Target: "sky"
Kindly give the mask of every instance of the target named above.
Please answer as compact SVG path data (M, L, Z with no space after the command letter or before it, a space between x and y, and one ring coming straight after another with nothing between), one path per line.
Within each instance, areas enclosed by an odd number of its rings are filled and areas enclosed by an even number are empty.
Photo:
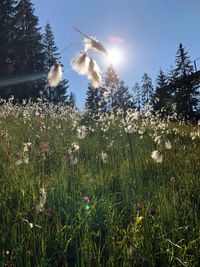
M64 66L64 77L69 80L69 86L68 93L71 91L75 93L78 107L83 109L88 83L87 77L78 75L71 67L70 62L77 53L83 49L83 37L72 28L76 27L88 35L95 37L108 49L117 48L121 55L121 61L114 66L117 74L120 79L124 81L131 91L135 83L141 81L142 76L146 71L152 80L154 86L160 67L167 74L175 64L175 57L180 41L184 45L192 61L200 57L200 38L199 34L200 28L200 0L94 0L32 0L35 9L35 13L39 18L39 23L43 30L48 21L51 25L55 38L56 44L60 52L66 47L74 44L63 52L61 56L61 61ZM104 76L108 66L108 62L103 54L94 53L92 56L97 60ZM198 69L200 69L200 60L196 61Z

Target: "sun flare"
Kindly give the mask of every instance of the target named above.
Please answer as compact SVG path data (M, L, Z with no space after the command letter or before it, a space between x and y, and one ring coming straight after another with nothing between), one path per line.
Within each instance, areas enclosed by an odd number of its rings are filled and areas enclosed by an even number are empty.
M119 65L122 61L122 51L116 47L114 47L108 50L108 59L111 64L115 66Z

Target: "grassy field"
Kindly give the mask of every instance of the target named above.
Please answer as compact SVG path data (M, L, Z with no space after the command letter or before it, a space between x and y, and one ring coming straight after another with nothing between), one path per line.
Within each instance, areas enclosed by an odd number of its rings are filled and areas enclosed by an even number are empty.
M130 114L123 120L111 115L92 122L86 121L81 114L65 108L42 104L25 103L19 107L7 102L0 107L0 172L1 185L0 194L0 247L0 266L88 266L124 267L131 266L187 266L196 267L200 265L200 126L192 126L181 123L165 123L150 115L142 119L137 117L136 113Z

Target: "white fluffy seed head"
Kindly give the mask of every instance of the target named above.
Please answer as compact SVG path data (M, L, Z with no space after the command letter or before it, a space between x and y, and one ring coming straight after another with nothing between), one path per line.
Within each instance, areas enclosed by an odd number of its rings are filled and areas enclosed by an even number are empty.
M157 150L156 150L152 152L151 156L157 163L161 163L163 159L163 157L161 153Z
M91 59L90 60L88 72L88 76L87 74L89 80L90 80L91 83L94 88L98 88L102 86L102 80L100 68L98 66L95 60Z
M85 38L84 41L84 49L86 53L89 50L96 50L102 52L104 52L107 56L107 52L104 46L97 40L93 38Z
M62 79L62 68L60 64L56 63L50 68L50 71L49 71L47 79L48 79L48 83L50 87L54 87L58 86L60 82Z
M81 75L86 75L88 72L89 64L90 60L86 53L84 52L80 52L80 53L76 55L74 59L72 59L71 64L72 68L78 73Z

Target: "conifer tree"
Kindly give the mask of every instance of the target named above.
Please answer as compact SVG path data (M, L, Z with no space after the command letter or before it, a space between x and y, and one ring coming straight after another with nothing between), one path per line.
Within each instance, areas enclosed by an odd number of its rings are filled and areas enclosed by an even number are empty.
M134 107L134 102L132 94L129 91L128 87L126 86L125 85L123 81L120 81L117 89L114 95L113 100L113 110L116 114L118 110L123 110L123 116L128 109L133 109Z
M139 83L140 82L136 82L133 88L133 89L135 100L136 107L139 111L141 108L141 87Z
M176 67L174 72L175 76L174 82L175 84L174 100L175 100L177 114L181 116L181 117L185 119L194 120L197 115L198 111L198 101L199 103L198 96L199 94L197 82L186 78L193 73L193 68L187 51L186 53L185 47L181 44L180 43L176 56L176 61L175 59Z
M13 73L15 66L16 61L13 53L14 46L15 32L15 7L16 1L14 0L1 0L0 3L0 79L10 78L8 77ZM12 87L9 86L5 87L0 87L0 97L4 98L8 98L11 93L11 88Z
M96 117L99 115L99 111L101 105L99 93L99 90L96 89L92 87L92 86L89 82L87 93L86 91L87 96L85 105L87 113L91 116Z
M16 27L16 36L14 46L15 44L14 54L16 62L14 74L19 75L24 75L24 76L37 73L44 73L44 54L42 42L42 37L38 23L38 17L34 15L34 9L32 3L28 0L21 0L18 4L15 9ZM20 101L25 98L30 98L35 99L39 96L39 92L44 89L44 83L41 79L37 81L29 82L25 84L21 84L13 87L13 95Z
M153 94L153 87L151 78L150 78L146 72L145 72L143 76L142 75L141 86L141 92L142 90L141 97L143 106L144 108L146 104L149 104Z
M168 78L160 68L160 70L159 74L156 80L156 89L155 93L153 97L153 106L155 111L159 111L159 115L160 113L163 117L172 113L172 106L173 102L169 86L168 85Z
M75 94L71 92L69 96L69 98L67 102L67 103L71 108L75 108L76 106L76 98Z
M50 25L48 22L45 27L45 32L43 36L44 54L45 55L44 64L45 72L48 72L51 66L56 62L60 61L60 53L59 55L58 49L55 43L55 39ZM66 102L67 100L67 94L66 96L68 85L68 81L64 78L56 88L51 88L46 82L44 94L45 98L52 102L56 103L61 102Z

